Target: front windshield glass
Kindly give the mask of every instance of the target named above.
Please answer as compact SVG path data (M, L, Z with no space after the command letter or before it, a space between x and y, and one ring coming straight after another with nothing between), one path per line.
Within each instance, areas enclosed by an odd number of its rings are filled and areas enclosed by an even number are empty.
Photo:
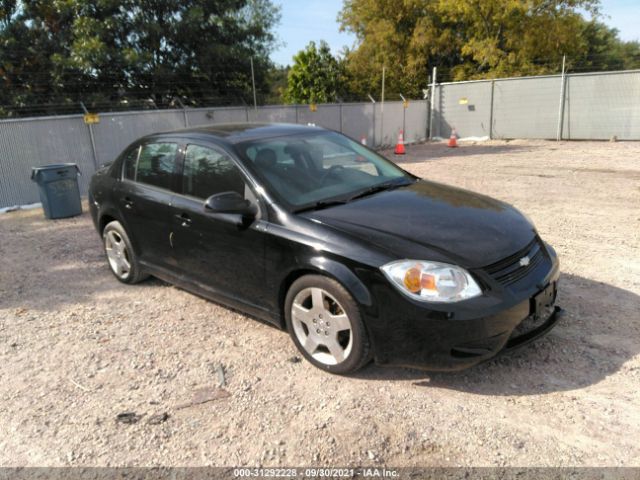
M239 145L239 152L267 184L269 190L291 207L297 210L327 202L346 201L359 194L380 186L402 185L413 181L413 177L389 161L342 135L332 132L313 133L246 142Z

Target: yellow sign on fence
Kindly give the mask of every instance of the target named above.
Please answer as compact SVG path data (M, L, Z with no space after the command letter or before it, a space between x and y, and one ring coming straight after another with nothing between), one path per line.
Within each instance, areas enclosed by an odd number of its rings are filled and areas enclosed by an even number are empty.
M100 123L100 119L98 114L92 113L88 113L84 115L84 123L88 125L96 124Z

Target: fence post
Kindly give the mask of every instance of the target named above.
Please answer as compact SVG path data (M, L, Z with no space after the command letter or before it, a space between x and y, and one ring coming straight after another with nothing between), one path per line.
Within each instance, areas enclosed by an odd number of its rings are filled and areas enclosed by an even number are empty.
M493 139L493 127L494 107L494 96L495 84L495 80L491 80L490 104L489 127L489 139Z
M372 148L376 148L376 110L375 105L376 103L374 98L369 94L368 95L370 100L371 100L373 107L373 131Z
M340 125L340 133L344 132L343 131L343 107L342 100L341 103L339 105Z
M92 124L84 122L87 124L92 150L93 161L95 169L98 170L99 165L98 163L97 152L95 144L94 132L93 131ZM89 113L86 107L83 102L79 102L85 114Z
M385 76L386 68L387 67L383 66L382 71L382 79L381 102L381 116L380 120L381 136L381 141L384 145L384 113L385 91Z
M557 136L556 140L559 141L562 139L563 121L564 114L565 92L565 62L567 56L563 55L562 68L561 80L560 97L560 102L559 106L558 119Z
M183 110L184 124L185 128L189 127L188 116L185 105L183 103L180 99L176 97L175 99L178 104L182 109Z
M429 118L429 140L433 140L433 119L435 107L436 81L437 71L437 67L434 67L433 69L431 91L430 107Z

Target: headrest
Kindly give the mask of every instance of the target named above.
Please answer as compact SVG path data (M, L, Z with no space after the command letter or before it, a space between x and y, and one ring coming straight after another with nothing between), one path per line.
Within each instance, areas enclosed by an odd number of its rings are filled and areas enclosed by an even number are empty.
M275 165L277 161L277 157L275 151L271 149L267 148L263 148L257 152L255 159L255 164L260 168L271 168Z

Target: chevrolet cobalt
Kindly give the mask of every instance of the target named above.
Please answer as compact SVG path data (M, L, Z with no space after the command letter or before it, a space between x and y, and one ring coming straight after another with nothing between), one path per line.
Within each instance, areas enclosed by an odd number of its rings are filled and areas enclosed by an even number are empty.
M558 321L556 299L559 265L555 250L541 239L530 220L510 205L482 195L415 177L368 148L338 133L319 128L294 125L232 124L195 128L147 136L130 145L113 163L100 169L91 180L89 199L92 220L103 240L108 264L118 280L131 285L152 275L190 291L286 329L302 355L314 365L331 373L352 373L373 359L377 364L420 367L435 370L459 370L526 343L548 332Z

